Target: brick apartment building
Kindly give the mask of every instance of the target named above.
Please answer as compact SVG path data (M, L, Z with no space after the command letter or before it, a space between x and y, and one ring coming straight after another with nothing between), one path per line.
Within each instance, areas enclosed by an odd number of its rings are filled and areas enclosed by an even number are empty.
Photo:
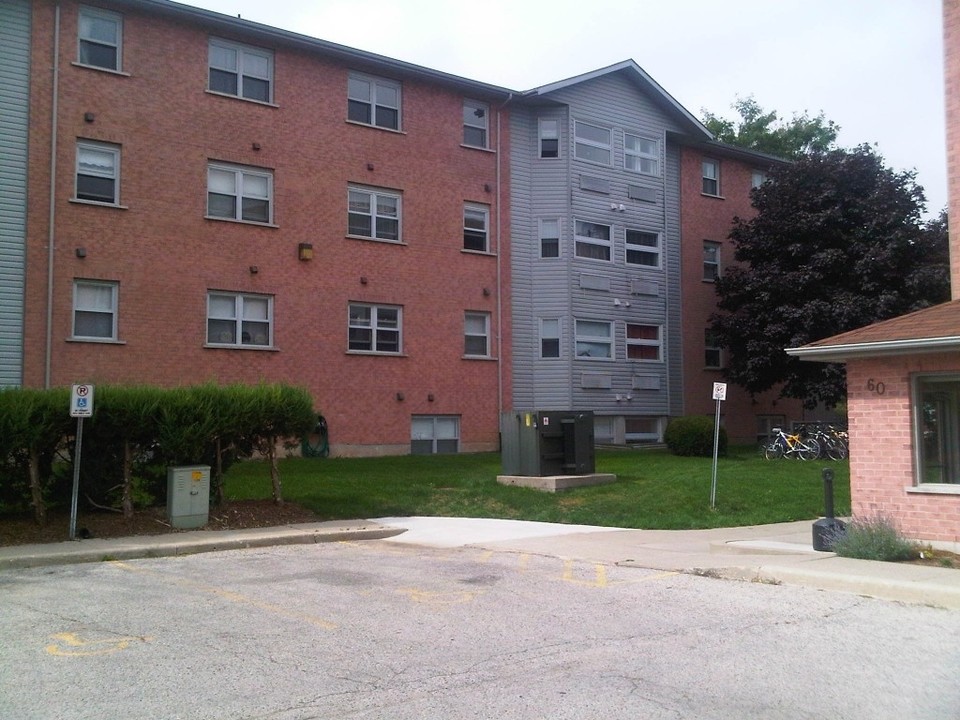
M26 92L28 122L10 131L29 151L23 172L26 192L22 376L4 382L43 387L78 382L176 384L281 381L306 386L329 423L333 450L341 455L497 449L499 410L510 404L509 334L500 319L509 316L508 213L509 169L502 161L507 138L506 90L245 21L160 0L81 3L14 0L3 5L5 35L30 52L28 62L3 64Z

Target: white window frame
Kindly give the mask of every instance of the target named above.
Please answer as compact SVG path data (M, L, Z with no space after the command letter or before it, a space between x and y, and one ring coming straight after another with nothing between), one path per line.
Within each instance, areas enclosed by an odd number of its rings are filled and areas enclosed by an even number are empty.
M911 375L911 393L910 397L913 425L914 462L914 485L909 490L916 492L937 492L947 494L960 494L960 373L915 373ZM938 386L943 389L939 390L940 401L932 412L927 411L924 391L933 392ZM928 462L928 457L933 455L935 449L938 462ZM878 385L873 391L880 393Z
M78 10L78 21L77 32L78 36L77 59L77 64L87 67L115 72L122 72L122 56L123 18L120 14L99 8L80 6ZM84 35L84 21L113 23L115 27L115 41L110 41L105 38ZM115 54L114 62L112 66L91 61L89 57L85 59L85 45L96 46L112 49Z
M650 176L660 176L660 144L658 140L633 133L624 132L624 168L629 171ZM653 145L652 149L646 149L642 146L646 143Z
M271 50L247 45L219 38L210 37L208 45L208 91L214 93L253 102L272 104L274 93L274 54ZM214 72L235 76L236 92L214 87L213 76ZM235 54L235 67L217 66L213 57L215 50L224 51ZM259 87L259 83L266 83L267 87L266 99L253 92L253 87ZM255 65L265 63L267 67L264 73L258 73ZM250 92L246 92L249 78Z
M274 299L272 295L214 290L207 292L207 321L206 342L207 346L264 349L273 347L274 321ZM221 300L225 306L228 300L233 300L233 311L228 314L219 313L214 310L215 299ZM266 302L266 318L247 312ZM214 330L215 325L223 326L226 324L233 324L232 330ZM257 327L262 330L262 326L266 326L266 332L256 332Z
M717 160L706 158L701 161L702 183L701 194L713 197L721 197L720 171L720 162Z
M402 226L402 195L398 192L375 188L351 185L348 189L347 206L348 211L347 236L349 237L393 243L403 243ZM351 216L369 218L370 232L366 234L361 232L354 232L356 225L351 223ZM389 200L395 209L392 214L381 207L380 199ZM396 231L392 232L381 228L381 220L387 223L396 223ZM361 210L357 202L361 196L366 196L367 206L365 210Z
M662 437L662 432L663 422L662 418L647 416L624 416L624 438L626 442L659 442ZM636 423L652 424L652 429L644 430L640 430L636 429Z
M489 149L489 104L475 100L465 99L463 103L463 146L484 149ZM479 134L479 142L474 141L478 138L471 136Z
M723 350L716 342L716 337L709 327L704 330L704 366L708 369L723 369Z
M561 230L561 223L560 218L543 218L538 220L538 234L539 256L542 259L559 259L562 255ZM544 249L548 247L556 247L556 254L547 254Z
M463 250L469 252L490 253L490 206L473 203L465 203L463 213ZM481 247L469 247L470 243L476 245L479 239Z
M78 140L76 147L76 157L74 199L85 202L116 206L120 205L120 172L121 150L120 146L88 140ZM110 180L113 184L113 194L112 199L108 200L98 198L88 191L81 192L80 176L103 180ZM109 157L112 167L104 165L92 165L87 162L87 167L83 167L82 157L85 153L92 154L94 153Z
M354 72L350 72L348 77L347 92L348 107L347 118L348 122L395 131L401 131L402 125L402 86L399 82L383 78ZM370 119L367 121L351 117L351 103L368 106ZM378 111L379 107L396 113L396 123L379 122ZM354 95L350 84L362 83L367 86L367 97L358 97ZM386 91L395 92L396 96L396 105L390 105L384 98Z
M72 318L71 339L89 341L109 342L118 340L118 325L119 283L112 281L104 281L80 279L75 279L73 285ZM82 334L78 332L78 325L77 318L80 313L103 315L109 315L111 328L108 335L100 334ZM83 305L80 297L82 289L110 290L109 307Z
M575 357L580 360L585 360L611 362L615 359L614 346L614 321L609 321L589 319L574 319ZM604 327L606 328L605 332L594 332ZM599 350L600 354L591 354L594 349Z
M464 317L464 357L478 357L487 358L491 357L491 313L482 311L466 311ZM482 351L477 347L470 347L481 342L483 346Z
M702 278L703 282L713 283L720 277L721 269L721 260L722 244L714 241L703 240L703 274ZM708 260L708 250L713 252L714 260ZM712 272L708 272L708 268L712 268Z
M354 302L349 302L348 307L348 353L387 355L401 355L403 348L403 310L402 306ZM354 331L369 332L369 342L363 342L364 347L353 347L362 343L353 338ZM354 308L369 310L367 320L355 319ZM395 313L395 324L380 317ZM394 345L396 349L384 349ZM388 341L388 336L393 341Z
M460 416L454 415L412 415L411 420L411 454L454 454L460 451ZM427 441L429 441L429 452L423 452Z
M562 348L562 319L558 317L556 318L539 318L539 358L543 360L552 360L561 358ZM550 343L550 352L547 352L547 343Z
M575 238L575 256L579 258L604 262L612 262L612 225L583 220L574 220ZM607 229L607 238L584 234L584 231L589 230L588 226ZM581 251L589 248L601 248L603 257L596 257Z
M613 163L613 132L611 128L585 121L575 120L574 125L575 147L575 158L579 160L610 167ZM607 140L605 141L585 136L581 131L588 129L595 130L607 134ZM607 154L606 160L597 159L589 155L599 150Z
M273 172L265 169L215 162L209 162L207 173L207 203L206 218L216 220L224 220L265 225L273 224L274 203L273 196ZM233 214L213 214L211 206L211 195L234 198ZM261 204L266 202L266 219L259 219L255 217L245 217L244 200ZM227 193L225 188L216 187L216 191L211 188L212 179L219 174L233 176L233 190ZM254 188L265 182L267 192L261 193Z
M560 120L555 118L538 118L538 158L551 160L561 158L560 128ZM545 150L545 143L550 141L555 142L557 147L553 151Z
M627 359L634 362L649 363L663 363L663 326L658 324L650 323L625 323L626 327L626 353ZM652 328L656 330L657 336L655 339L647 338L631 337L631 328ZM631 348L638 348L641 353L648 348L655 348L656 352L656 358L631 357Z
M768 177L765 171L755 169L751 173L751 189L755 189L761 186L767 181Z
M625 231L625 262L629 265L654 269L660 269L662 261L662 234L658 232L647 231L628 228ZM649 240L653 238L654 246L637 242L631 242L631 238L635 241L643 239ZM653 260L648 262L642 262L638 256L648 257ZM631 260L631 253L638 259Z

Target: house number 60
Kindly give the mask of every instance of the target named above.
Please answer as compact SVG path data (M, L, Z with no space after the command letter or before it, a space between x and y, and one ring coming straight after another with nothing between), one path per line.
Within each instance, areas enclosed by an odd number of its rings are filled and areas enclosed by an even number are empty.
M867 380L867 390L872 393L879 395L883 395L885 392L885 384L881 381L876 381L872 378Z

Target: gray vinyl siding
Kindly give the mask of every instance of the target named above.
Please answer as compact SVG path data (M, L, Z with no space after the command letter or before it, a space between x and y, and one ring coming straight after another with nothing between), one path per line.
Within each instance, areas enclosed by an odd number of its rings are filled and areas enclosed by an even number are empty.
M513 332L514 406L519 409L559 409L592 410L599 415L665 416L678 414L682 408L680 312L679 193L679 151L667 138L681 129L625 76L612 73L550 93L547 104L514 108L511 114ZM614 323L613 360L575 358L575 321L594 320ZM609 167L575 158L574 127L577 120L612 129L612 163ZM611 261L575 257L574 223L579 220L611 226ZM624 169L624 131L659 141L659 176L642 175ZM661 326L662 362L644 362L626 359L627 323ZM626 229L661 233L661 267L653 269L626 263ZM560 119L560 159L539 159L538 117ZM539 219L552 217L561 220L561 258L539 258ZM539 358L539 319L561 319L561 359Z
M30 0L5 0L0 6L0 116L0 243L0 387L18 386L22 383L27 179L27 147L29 92Z

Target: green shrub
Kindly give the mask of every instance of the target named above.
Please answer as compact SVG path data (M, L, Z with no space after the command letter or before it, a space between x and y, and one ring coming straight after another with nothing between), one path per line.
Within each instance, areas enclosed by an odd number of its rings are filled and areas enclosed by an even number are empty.
M682 456L691 456L712 457L713 453L715 426L715 420L707 416L686 416L672 419L665 430L664 440L671 453ZM726 430L722 426L719 431L718 446L718 455L726 456L728 440Z
M870 517L855 518L848 523L844 531L836 534L828 543L838 556L860 559L887 561L900 561L913 559L919 556L919 546L903 537L892 520L881 515Z

